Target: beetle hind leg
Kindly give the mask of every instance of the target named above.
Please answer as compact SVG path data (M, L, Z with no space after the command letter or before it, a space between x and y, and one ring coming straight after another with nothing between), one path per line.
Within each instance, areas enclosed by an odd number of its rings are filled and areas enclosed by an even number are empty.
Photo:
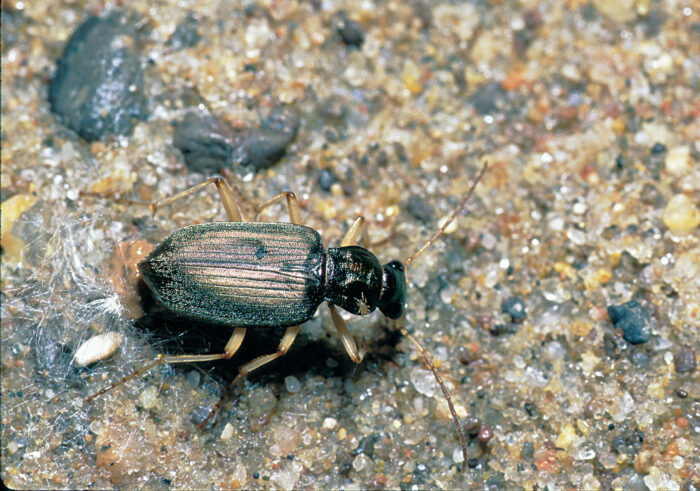
M291 223L296 224L303 225L303 221L301 217L301 211L296 196L293 192L287 191L279 194L273 197L261 204L256 208L256 215L254 221L259 221L258 219L261 212L265 209L283 200L286 200L289 215Z
M243 221L241 213L234 197L230 186L225 180L219 177L214 177L166 198L153 202L149 204L151 211L155 214L157 210L169 205L178 200L188 196L202 189L210 184L215 184L223 205L227 214L229 221L236 222Z

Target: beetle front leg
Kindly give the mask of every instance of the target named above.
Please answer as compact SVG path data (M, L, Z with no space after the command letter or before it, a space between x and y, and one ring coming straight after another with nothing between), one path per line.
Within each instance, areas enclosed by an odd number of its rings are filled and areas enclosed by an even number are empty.
M367 231L366 221L364 216L358 216L348 230L341 241L340 247L356 245L359 237L361 245L368 250L370 246Z
M341 316L337 311L334 305L327 303L330 310L332 319L335 326L346 350L346 351L353 362L359 364L363 358L358 349L355 340L349 331L345 322Z
M261 356L243 365L239 369L239 373L232 382L229 387L233 386L253 371L285 355L293 343L300 330L301 326L299 325L287 328L284 334L276 352L266 355Z

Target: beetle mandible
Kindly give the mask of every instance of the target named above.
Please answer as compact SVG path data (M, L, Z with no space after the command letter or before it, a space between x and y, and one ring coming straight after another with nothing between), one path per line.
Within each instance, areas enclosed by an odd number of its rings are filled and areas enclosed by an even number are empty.
M359 239L367 247L364 216L357 217L337 248L324 249L319 232L302 224L300 208L294 193L284 192L258 206L257 212L286 199L290 223L245 222L228 183L222 178L212 178L168 198L149 205L153 212L211 184L215 184L229 220L188 226L176 231L166 238L138 265L145 282L159 302L172 311L185 317L233 327L233 332L222 353L200 355L158 356L155 361L87 398L88 402L159 363L194 363L231 358L239 348L248 328L283 327L287 328L276 351L243 364L231 386L253 371L286 354L299 332L303 323L311 319L322 302L327 302L333 323L350 358L356 363L363 361L360 352L336 306L356 315L367 315L378 308L418 349L442 390L456 427L464 458L462 469L463 473L467 462L466 443L451 398L439 373L425 349L399 322L405 311L407 296L405 267L431 246L464 207L487 168L485 163L469 190L442 225L422 247L405 261L393 260L383 265L366 247L356 245Z

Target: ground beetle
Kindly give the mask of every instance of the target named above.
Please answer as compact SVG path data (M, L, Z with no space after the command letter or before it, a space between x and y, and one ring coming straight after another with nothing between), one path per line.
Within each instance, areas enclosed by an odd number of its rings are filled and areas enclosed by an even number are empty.
M355 245L360 240L366 246L365 219L357 217L337 248L324 250L319 232L302 224L300 209L294 193L284 192L259 206L257 212L283 200L287 203L291 223L244 222L229 185L222 178L213 178L161 201L149 205L153 211L215 183L230 221L200 224L179 229L161 242L139 266L144 279L158 301L174 312L183 316L235 328L222 353L205 355L159 356L155 361L88 398L87 402L159 363L200 362L231 358L241 345L248 328L287 327L276 351L243 364L232 385L251 372L286 354L300 330L301 324L311 319L322 302L328 303L332 319L349 356L357 364L363 360L344 320L336 310L335 305L355 315L366 315L379 308L417 348L434 375L445 397L455 424L464 455L463 472L467 459L465 440L449 394L440 375L425 349L398 321L403 317L407 295L404 263L394 260L384 265L366 248ZM406 266L426 250L445 230L464 207L487 168L485 163L468 192L443 224L419 250L405 261Z

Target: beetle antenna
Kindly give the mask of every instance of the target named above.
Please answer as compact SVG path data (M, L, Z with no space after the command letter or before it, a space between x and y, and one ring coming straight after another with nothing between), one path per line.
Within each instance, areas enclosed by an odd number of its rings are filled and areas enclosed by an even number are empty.
M485 161L480 171L469 190L457 207L455 207L444 223L422 247L403 263L407 266L430 247L445 231L454 220L459 213L463 210L466 204L471 197L478 183L488 168L488 163Z
M397 322L400 332L410 340L419 351L423 357L427 365L432 372L436 380L440 387L448 405L455 427L457 431L462 449L463 457L461 472L465 472L467 460L467 451L465 439L462 430L460 426L458 417L455 410L450 396L442 378L424 347L401 325Z

